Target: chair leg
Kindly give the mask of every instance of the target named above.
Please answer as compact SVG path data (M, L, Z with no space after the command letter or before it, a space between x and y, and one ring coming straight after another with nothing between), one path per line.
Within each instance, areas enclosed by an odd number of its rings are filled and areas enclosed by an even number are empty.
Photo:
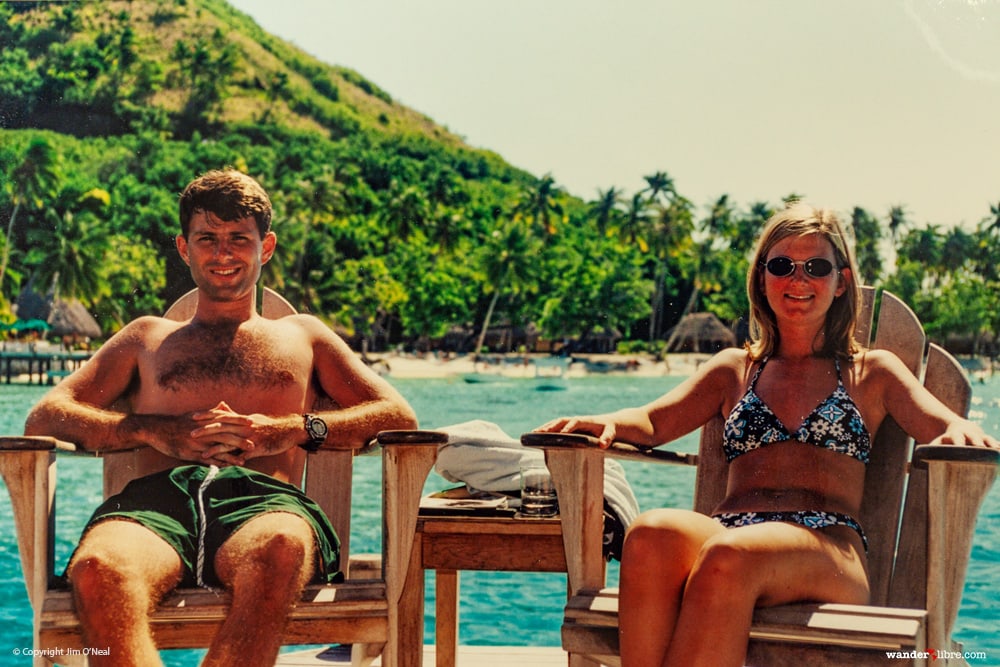
M384 644L353 644L351 652L351 667L368 667L378 657L383 653Z

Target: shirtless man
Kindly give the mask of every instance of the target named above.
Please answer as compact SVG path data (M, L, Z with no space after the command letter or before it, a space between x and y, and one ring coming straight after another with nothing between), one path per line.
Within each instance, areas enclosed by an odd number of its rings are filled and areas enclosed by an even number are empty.
M49 392L29 414L25 432L75 442L91 452L140 448L140 477L98 509L67 569L87 645L111 648L106 658L92 657L93 664L146 665L160 664L147 613L169 591L181 583L225 587L232 592L231 612L206 655L204 665L274 665L287 613L312 577L328 582L337 572L337 538L322 511L299 491L306 453L322 446L362 447L381 430L416 428L414 412L389 384L368 369L338 336L315 317L300 314L269 321L256 313L256 286L262 267L276 250L276 235L270 230L271 204L260 184L244 174L230 170L209 172L188 185L180 199L181 232L175 243L198 288L197 310L190 321L177 322L157 317L139 317L110 339L84 366ZM317 395L328 395L338 408L310 415ZM198 531L198 512L208 511L208 529ZM125 403L125 413L111 409Z

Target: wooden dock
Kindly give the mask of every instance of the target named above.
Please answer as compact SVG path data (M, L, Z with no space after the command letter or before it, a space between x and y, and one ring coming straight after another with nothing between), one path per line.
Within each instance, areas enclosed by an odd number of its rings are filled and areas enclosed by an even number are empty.
M7 385L16 382L31 384L54 384L56 380L66 376L91 357L93 353L89 351L68 351L59 349L45 350L35 350L27 348L13 350L5 349L0 352L0 374Z
M456 667L509 667L513 665L520 667L565 667L568 662L567 654L559 647L522 647L472 646L459 645ZM351 652L349 646L336 646L324 650L314 649L282 654L276 663L276 667L313 667L321 665L329 667L348 667L351 663ZM424 667L433 667L436 663L435 647L427 644L424 648L423 663ZM372 667L381 666L381 660L376 658Z

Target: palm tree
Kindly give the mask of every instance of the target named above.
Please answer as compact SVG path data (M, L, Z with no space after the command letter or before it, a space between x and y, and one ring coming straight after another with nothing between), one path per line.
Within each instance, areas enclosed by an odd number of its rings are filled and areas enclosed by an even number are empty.
M898 254L904 259L924 267L924 272L936 275L942 263L943 244L938 225L928 225L922 229L910 230L903 239L899 249Z
M606 234L609 228L613 227L617 218L621 215L621 211L619 207L622 201L622 191L611 187L604 191L598 190L598 198L590 204L590 212L596 223L598 231L602 236Z
M649 192L648 198L650 202L655 202L659 200L660 194L669 199L676 195L675 185L673 180L666 172L659 171L644 177L648 187L642 192Z
M858 266L861 275L859 279L868 284L873 284L878 278L882 271L882 261L878 248L878 244L881 239L882 233L877 219L860 206L853 209L851 222L855 238L856 253Z
M888 215L888 227L893 244L897 241L902 230L908 224L907 215L903 206L899 205L891 206Z
M990 204L990 212L993 217L992 221L987 228L987 231L996 234L1000 234L1000 203L994 205Z
M705 231L713 238L728 237L734 232L733 216L734 212L732 206L729 201L728 194L722 194L712 206L707 217L702 226Z
M626 212L622 217L618 232L620 238L627 241L632 245L637 245L642 252L646 252L650 249L646 238L648 234L652 218L648 199L644 198L641 192L633 195Z
M108 288L99 264L93 258L105 256L110 245L105 226L93 217L111 204L108 191L95 188L68 202L56 202L47 208L45 218L50 224L33 242L27 260L35 267L33 278L42 291L51 290L54 299L78 299L86 305L92 305L103 296L107 296Z
M543 236L554 234L556 230L552 220L553 215L561 216L563 212L562 204L559 200L563 192L556 184L551 174L545 174L533 187L523 191L521 198L515 207L515 215L520 214L532 222L533 226L537 227Z
M6 186L14 206L7 228L6 241L0 261L0 290L2 287L9 261L12 245L13 230L18 213L22 206L29 205L35 209L42 209L45 199L51 196L60 177L58 166L58 156L52 146L43 138L36 138L30 143L20 164L14 169Z
M753 248L762 230L775 211L767 202L758 201L751 205L749 213L736 221L736 230L734 231L733 250L742 255L748 255Z
M488 287L493 292L474 351L474 359L478 357L500 296L506 292L517 294L527 287L536 267L536 259L539 249L537 240L533 238L527 226L515 220L494 230L488 242L484 247L485 269Z
M302 211L301 244L294 258L291 274L300 291L300 305L313 308L319 305L308 298L309 293L316 294L309 286L316 268L324 265L309 260L312 258L317 259L323 254L318 251L317 245L326 245L327 238L317 239L312 228L331 221L337 212L345 208L345 187L339 178L341 174L333 167L325 164L319 173L310 179L297 182L300 190L296 193L301 197L301 204L288 209ZM284 272L281 263L274 258L265 267L266 277L278 288L284 284Z
M415 185L398 185L395 180L390 190L389 199L384 206L380 216L386 234L384 244L384 252L388 253L390 246L397 240L406 241L415 231L425 229L431 217L431 209L423 190Z
M651 342L658 339L662 333L665 292L670 268L676 258L682 258L690 252L694 267L694 282L697 286L697 277L701 259L701 255L692 239L694 228L692 203L686 198L675 195L666 206L659 206L652 231L652 246L655 257L654 284L650 315L649 338ZM696 286L685 312L691 309L697 298ZM680 269L683 273L683 261Z

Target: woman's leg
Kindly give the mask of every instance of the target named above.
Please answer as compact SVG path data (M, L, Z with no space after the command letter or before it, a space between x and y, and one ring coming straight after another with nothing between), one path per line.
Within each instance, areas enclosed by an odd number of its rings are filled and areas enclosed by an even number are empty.
M719 523L704 515L686 510L660 509L643 513L632 523L625 538L620 573L619 633L622 664L626 667L660 667L670 642L681 606L683 592L691 569L697 561L703 545L710 538L726 531Z
M683 600L664 665L704 666L721 667L743 665L754 607L809 600L862 604L868 602L869 592L864 551L857 533L846 527L835 527L821 531L781 522L772 522L730 529L708 538L691 568L683 594Z

